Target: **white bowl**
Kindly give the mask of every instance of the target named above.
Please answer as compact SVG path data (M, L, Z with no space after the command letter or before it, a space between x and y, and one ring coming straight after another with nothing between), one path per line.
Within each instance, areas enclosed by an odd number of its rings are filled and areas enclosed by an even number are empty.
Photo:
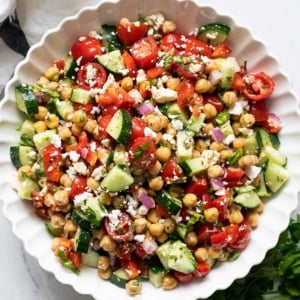
M47 32L39 43L33 46L24 60L17 67L14 76L8 84L5 90L5 99L0 103L1 115L0 138L0 182L1 198L3 202L4 213L12 224L14 233L24 242L24 247L32 256L36 257L42 268L54 274L58 281L72 286L78 293L90 295L97 299L105 300L120 299L132 299L125 291L108 282L100 280L95 269L83 269L79 277L61 266L57 261L50 249L51 237L45 229L43 222L33 214L30 204L20 200L11 187L12 175L14 168L10 162L9 151L9 146L17 144L19 136L16 129L22 121L22 116L16 108L14 97L14 87L22 83L34 83L38 77L42 74L55 58L63 58L76 39L92 30L97 30L101 24L112 24L124 17L134 20L141 16L145 16L157 12L162 12L168 19L175 20L178 26L178 31L187 33L202 24L214 22L221 22L227 24L231 27L231 32L228 42L239 62L247 61L248 69L252 71L264 71L274 78L276 87L270 102L271 109L281 117L285 126L280 133L281 151L288 156L288 168L291 174L291 178L284 188L267 203L265 211L261 216L258 228L253 231L249 245L236 261L224 263L214 269L204 278L167 292L162 289L156 289L150 284L145 283L139 299L148 300L155 298L167 300L183 298L189 300L209 297L215 290L228 288L235 279L244 277L249 271L252 266L261 262L267 251L275 245L281 232L287 227L291 213L297 205L297 194L299 190L300 174L300 156L299 152L300 140L300 120L297 99L291 91L290 83L286 75L282 72L276 59L268 54L265 45L261 42L254 39L249 30L235 23L231 17L218 15L215 9L208 7L202 7L194 1L156 0L123 0L102 2L97 6L83 9L76 15L66 19L56 28Z

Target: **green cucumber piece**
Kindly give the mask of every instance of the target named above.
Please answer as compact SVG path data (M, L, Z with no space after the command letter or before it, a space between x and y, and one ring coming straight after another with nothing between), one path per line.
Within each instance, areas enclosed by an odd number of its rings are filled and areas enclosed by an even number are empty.
M87 253L89 249L90 239L91 241L91 236L89 232L80 227L78 227L74 237L74 247L76 252L85 253Z
M234 203L238 204L246 208L254 208L258 206L261 202L261 200L255 191L251 191L247 192L241 193L234 197L233 202L234 200Z
M98 261L99 255L98 253L92 250L90 250L86 253L83 253L82 256L82 263L85 267L86 266L93 268L97 268Z
M120 109L116 111L116 112L113 116L108 125L106 129L106 132L118 142L122 144L126 144L129 142L131 134L131 130L132 126L131 117L129 112L123 109Z
M96 57L99 63L108 70L116 74L126 75L128 73L128 69L126 69L121 52L119 49L106 53L102 55L99 55Z
M168 118L172 119L176 119L175 118L183 122L184 123L188 120L188 116L186 112L182 108L181 109L177 103L172 103L167 109L167 114Z
M275 134L269 133L266 129L262 128L257 128L255 132L255 134L259 148L262 150L267 146L270 146L276 149L278 149L280 145L280 142L277 135Z
M259 175L259 185L256 189L256 192L259 197L267 197L271 196L272 193L269 190L266 185L265 181L265 177L263 172L262 171Z
M179 163L188 159L191 159L192 157L194 145L194 137L193 139L194 134L192 131L184 130L180 131L178 131L176 137L176 146L177 144L176 150L176 154L177 162Z
M111 277L109 278L110 282L121 288L125 288L126 283L129 281L129 277L125 271L124 269L120 268L118 269L112 273Z
M32 200L32 192L36 192L40 191L40 188L37 182L31 178L27 176L24 176L24 177L17 188L17 191L20 198L26 200Z
M187 122L187 129L192 131L196 134L198 134L203 126L205 119L206 115L204 113L200 113L200 115L198 116L192 115Z
M198 38L208 44L215 46L219 44L224 43L230 33L230 27L224 24L218 23L210 23L205 25L204 25L199 28L197 35Z
M71 101L60 101L59 99L55 99L54 101L56 109L57 112L59 116L63 119L67 121L70 121L70 117L74 111L73 105Z
M265 178L265 182L267 187L272 193L276 193L288 180L290 178L290 174L288 170L282 166L273 162L269 161L264 172Z
M198 174L206 170L209 166L208 162L206 161L201 157L196 157L198 158L192 158L184 161L180 163L180 165L184 172L187 176L193 176Z
M15 168L18 169L22 166L22 163L20 162L19 155L19 146L11 146L10 149L10 159Z
M133 184L134 180L134 178L126 171L121 167L117 165L110 170L106 176L102 181L100 185L103 190L110 192L119 192L125 190L126 190Z
M116 50L121 50L122 46L122 45L118 37L116 27L115 25L111 25L105 24L101 26L101 33L103 38L103 42L108 53Z
M259 149L259 147L255 134L252 134L252 135L245 138L245 145L243 149L245 154L251 154L256 155L258 153Z
M72 91L70 100L73 102L83 104L85 105L91 102L92 99L91 92L87 90L80 88L74 88Z
M18 109L25 113L29 115L36 114L38 113L38 103L36 98L35 95L30 87L26 85L16 86L15 91L16 101Z
M45 225L49 233L54 237L59 237L61 236L63 232L63 228L58 228L53 226L51 222L52 221L47 221L46 220Z
M33 126L33 121L32 121L28 119L26 119L22 124L20 130L20 135L23 136L25 135L26 136L31 139L32 139L36 132Z
M182 207L182 202L178 199L174 197L171 196L167 191L163 190L161 190L156 196L156 201L159 203L173 215L175 215L179 212Z
M107 211L104 205L100 200L99 198L95 197L91 197L87 198L85 203L81 208L87 218L90 222L93 228L95 228L99 226L103 218L107 215Z
M152 265L148 266L148 270L149 280L152 285L157 288L161 287L163 283L163 279L166 273L165 269L160 265L159 265L155 264L157 265Z
M76 79L77 71L79 68L74 58L70 55L66 57L65 61L64 72L66 77L71 79L74 80Z
M25 165L29 166L33 166L36 160L36 149L33 147L27 146L23 146L21 145L17 148L19 148L19 159L22 166L26 166Z
M40 152L47 146L51 144L54 139L59 138L59 137L54 129L49 129L51 130L46 130L46 131L35 134L33 138L33 141L37 150Z
M87 217L83 212L78 209L73 209L70 217L72 221L82 228L88 230L90 230L92 226L91 227L91 223Z
M259 159L262 164L263 164L267 161L272 162L278 164L282 166L285 166L287 162L287 157L282 153L278 150L274 148L271 146L267 146L261 151Z

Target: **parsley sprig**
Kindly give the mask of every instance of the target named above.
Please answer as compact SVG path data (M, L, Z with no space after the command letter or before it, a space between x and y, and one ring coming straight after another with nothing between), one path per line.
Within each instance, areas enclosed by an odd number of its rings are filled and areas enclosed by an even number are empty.
M300 299L300 215L297 216L291 220L287 229L281 234L277 244L273 249L269 250L264 260L258 265L253 267L245 278L236 280L228 289L216 292L206 300L250 300L293 300Z

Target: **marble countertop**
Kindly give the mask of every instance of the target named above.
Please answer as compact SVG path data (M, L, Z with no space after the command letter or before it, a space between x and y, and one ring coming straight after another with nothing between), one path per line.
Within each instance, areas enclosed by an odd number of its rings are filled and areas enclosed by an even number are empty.
M265 42L269 51L273 56L277 57L283 69L288 75L292 82L294 92L300 96L300 76L298 58L300 51L300 41L299 37L300 19L300 0L278 0L274 1L264 0L239 1L229 0L202 0L201 4L213 5L220 14L226 14L232 16L236 22L250 28L254 37ZM2 205L0 202L0 235L2 239L0 250L0 256L2 260L0 271L0 298L8 300L64 300L68 299L77 300L92 300L92 297L77 294L71 287L62 285L55 279L53 275L41 269L36 260L26 253L21 242L13 235L11 225L3 215L2 210ZM300 207L298 207L296 212L300 213Z

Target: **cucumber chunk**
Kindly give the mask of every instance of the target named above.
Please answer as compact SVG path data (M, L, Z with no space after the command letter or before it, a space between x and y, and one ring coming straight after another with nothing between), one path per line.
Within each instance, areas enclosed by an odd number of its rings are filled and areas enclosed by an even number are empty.
M110 192L119 192L127 189L133 184L134 180L132 176L127 172L117 165L112 168L107 175L102 181L100 185L103 190Z
M122 56L121 51L119 50L116 50L109 52L102 55L98 55L97 58L98 62L104 67L110 71L116 74L126 75L128 73L128 69L126 69Z
M103 42L106 48L107 52L111 52L117 50L121 50L122 46L122 45L118 37L116 27L115 25L109 25L105 24L101 26L101 31L103 39Z
M40 191L40 187L39 187L38 183L31 178L26 176L23 179L20 183L21 184L17 187L17 191L20 198L26 200L32 200L32 192L35 192Z
M38 103L34 93L33 92L27 85L20 85L22 86L17 86L15 89L15 94L16 98L17 106L20 110L26 114L32 115L33 114L37 114L38 112Z
M265 175L265 181L266 185L271 192L275 193L287 182L290 177L290 174L288 170L282 166L273 162L269 161L267 165L264 173Z
M178 199L174 197L171 196L167 191L163 190L161 190L157 195L156 197L156 201L159 203L173 215L175 215L179 212L182 207L182 202Z
M127 111L119 108L113 116L108 125L106 129L106 132L118 142L122 144L127 144L130 140L132 124L131 119L130 113Z
M97 266L99 255L98 253L92 250L90 250L86 253L83 253L82 256L82 264L89 267L93 268L97 268Z
M75 88L72 90L71 97L71 101L77 103L83 104L85 105L91 102L92 98L90 91L80 88Z
M91 198L87 198L86 202L82 207L83 212L94 228L98 227L103 218L107 215L107 211L104 205L100 200L99 198L95 197L89 197Z
M58 136L56 132L56 130L46 130L46 131L38 133L33 137L33 141L37 150L40 152L47 146L51 144L53 140L57 138Z
M206 43L211 44L209 45L215 46L219 44L224 43L230 33L230 27L224 24L218 23L212 23L201 26L199 29L197 35L198 38Z
M191 159L192 157L194 142L194 138L193 140L194 133L191 131L186 130L182 130L177 132L176 140L177 144L177 162L179 163L188 159Z
M89 248L89 244L90 242L91 236L89 232L85 230L80 227L79 226L74 237L74 247L76 252L87 253Z
M76 79L77 71L76 71L78 68L77 64L74 58L70 55L66 57L65 61L64 72L66 77L71 79L74 80Z
M238 204L246 208L254 208L258 206L261 202L261 200L255 191L251 191L247 192L241 193L236 196L235 196L233 201L237 204Z
M61 101L57 99L54 100L54 101L57 113L58 113L61 118L67 121L70 121L70 117L72 114L74 110L73 105L71 101Z
M90 230L92 226L91 227L91 223L88 219L84 213L77 209L74 209L71 214L71 220L82 228L88 230Z
M157 288L161 287L163 283L163 279L166 273L165 269L160 265L150 265L148 268L148 272L150 284L151 282L153 286Z
M129 277L125 271L121 268L113 272L109 279L111 283L112 283L121 288L125 288L126 283L129 281Z

